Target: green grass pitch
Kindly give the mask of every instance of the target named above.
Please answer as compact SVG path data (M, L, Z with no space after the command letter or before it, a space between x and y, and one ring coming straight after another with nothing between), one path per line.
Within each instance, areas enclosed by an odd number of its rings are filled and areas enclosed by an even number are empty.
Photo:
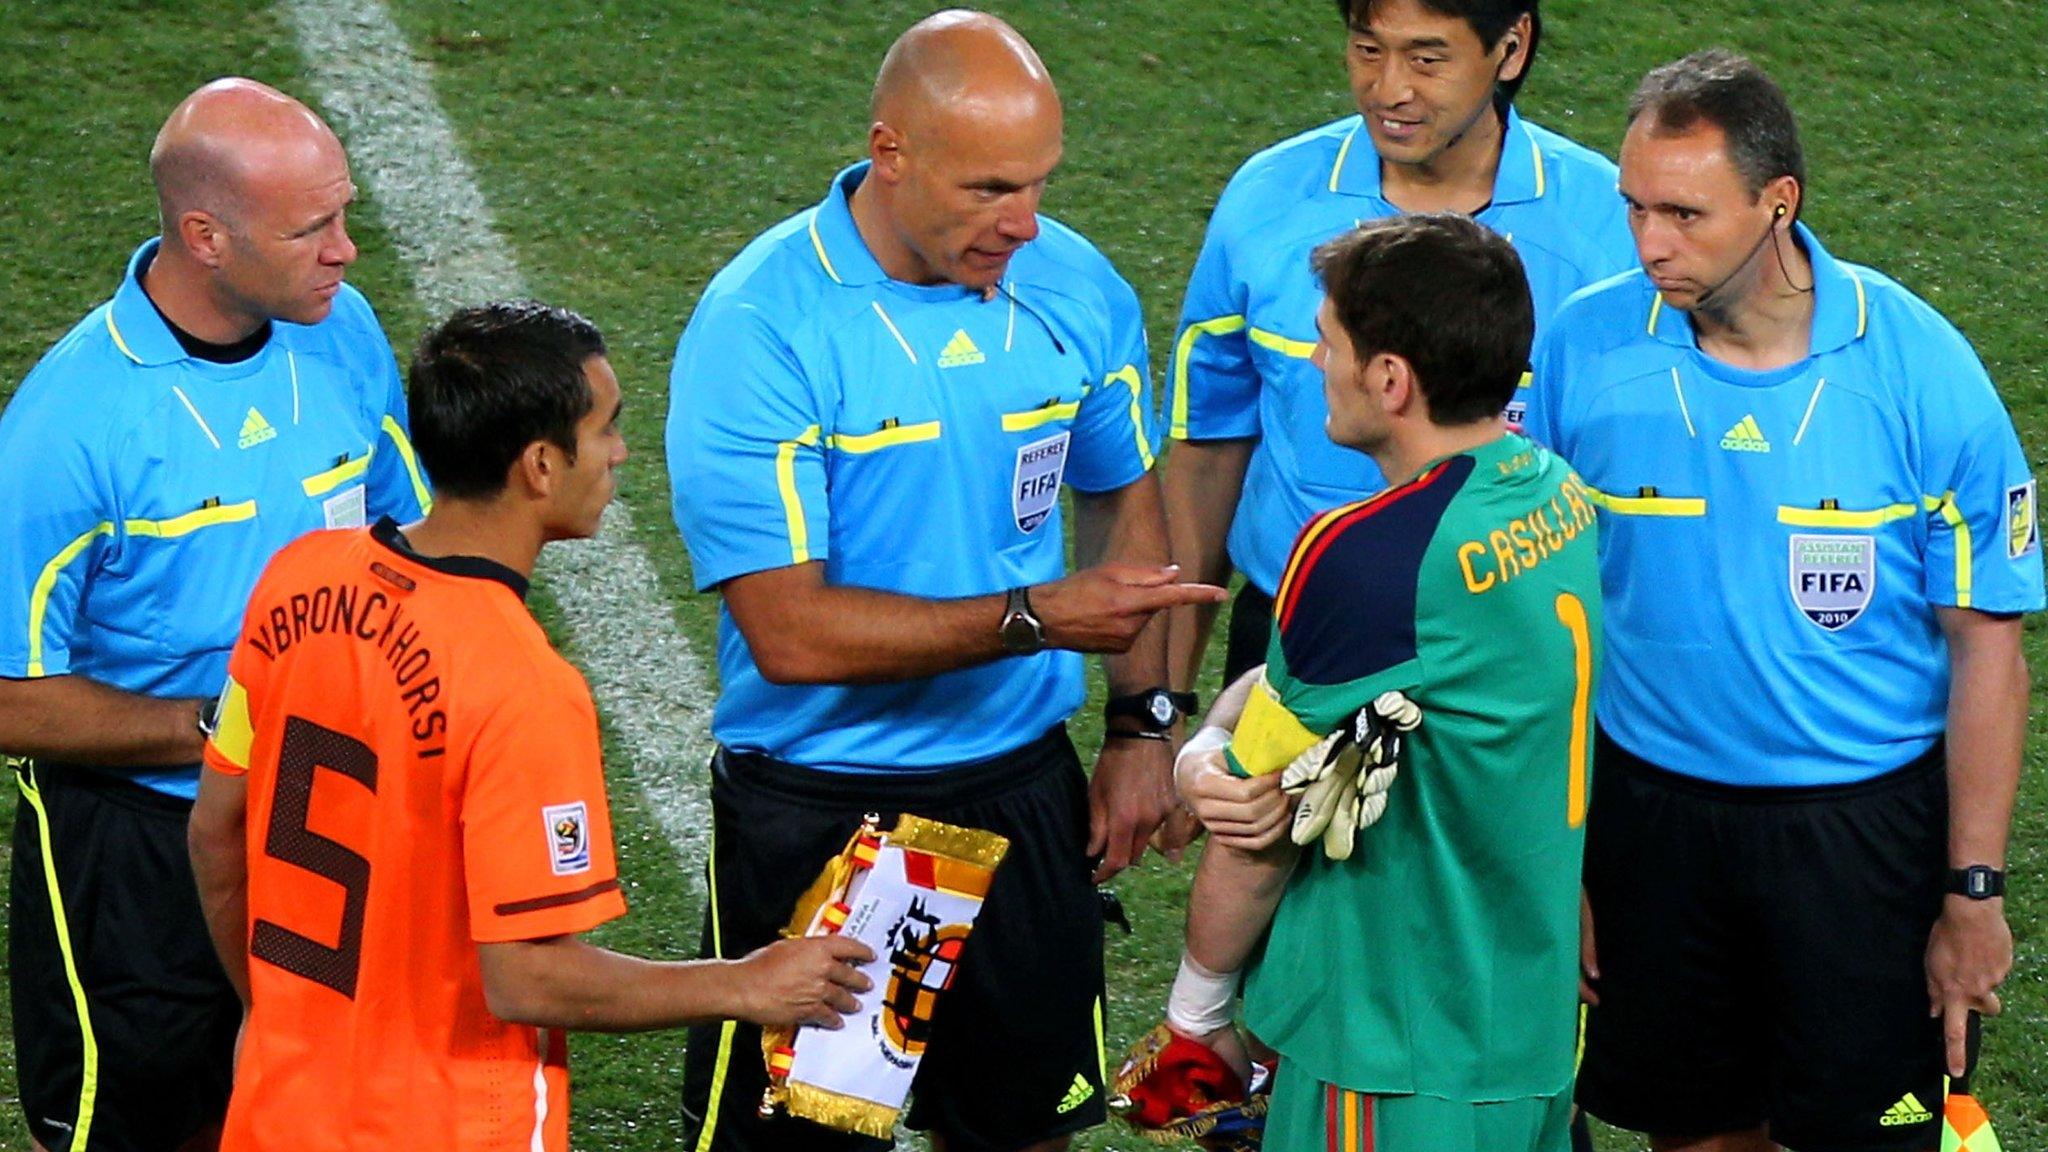
M929 5L602 0L574 5L485 5L462 0L390 0L393 12L434 83L534 293L588 313L606 328L628 397L627 434L635 453L622 486L684 629L708 661L716 604L689 591L687 560L668 523L661 445L666 373L675 338L707 277L755 232L819 198L831 173L861 150L867 87L886 43ZM2048 171L2048 104L2038 46L2048 38L2048 10L2037 0L1759 5L1741 0L1551 0L1542 57L1521 102L1526 115L1612 155L1628 90L1647 67L1697 47L1720 43L1754 54L1781 79L1802 116L1812 172L1807 218L1840 256L1882 267L1925 296L1966 330L1998 379L2037 467L2048 444L2048 292L2037 282ZM1158 376L1206 214L1229 172L1255 149L1350 110L1341 72L1341 34L1327 0L1239 4L1120 0L1005 0L993 6L1035 41L1067 98L1067 157L1044 206L1098 241L1144 297ZM3 400L46 347L113 288L123 258L155 226L143 159L158 123L178 97L208 77L237 72L309 93L289 27L256 0L189 6L138 0L9 3L0 40L0 374ZM2044 722L2035 720L2011 861L2018 960L1979 1089L2011 1150L2048 1147L2048 974L2039 883L2048 835L2048 800L2039 784ZM679 1037L578 1038L577 1146L636 1150L678 1147ZM698 915L687 874L623 777L613 793L633 914L599 934L605 944L676 957L694 952ZM1176 954L1186 870L1153 863L1117 882L1138 931L1111 941L1113 1051L1157 1018ZM408 347L426 322L371 194L351 217L363 254L351 275L377 304L396 343ZM13 1055L0 1035L0 1147L27 1147L13 1096ZM1082 1139L1084 1149L1140 1148L1132 1135L1107 1127ZM2039 621L2029 622L2028 649L2044 668ZM1636 1146L1609 1132L1603 1148Z

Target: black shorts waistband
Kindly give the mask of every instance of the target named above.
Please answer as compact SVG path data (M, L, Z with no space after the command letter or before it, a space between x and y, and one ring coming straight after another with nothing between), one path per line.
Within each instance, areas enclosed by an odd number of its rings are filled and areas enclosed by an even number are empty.
M1076 762L1074 748L1062 723L1024 745L988 758L943 767L910 769L899 772L833 772L790 763L763 754L718 747L712 762L714 782L769 790L794 799L829 804L858 803L891 810L947 807L992 798Z
M194 802L146 787L113 771L93 766L38 759L27 759L18 770L41 792L48 793L68 790L89 791L101 799L149 813L160 814L182 820L188 817Z
M1898 767L1863 780L1826 785L1738 785L1702 779L1665 769L1640 758L1619 745L1602 729L1596 729L1596 771L1618 770L1666 789L1724 803L1745 804L1793 804L1813 802L1837 802L1919 783L1928 775L1945 772L1945 738L1937 738L1928 750Z

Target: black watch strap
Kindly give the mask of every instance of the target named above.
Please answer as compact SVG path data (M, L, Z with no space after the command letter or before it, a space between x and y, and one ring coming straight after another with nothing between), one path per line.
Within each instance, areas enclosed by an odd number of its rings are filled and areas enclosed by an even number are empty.
M1125 718L1137 720L1145 730L1152 732L1164 732L1171 728L1172 724L1186 714L1175 694L1163 687L1153 687L1139 692L1113 697L1106 701L1104 708L1105 721Z
M1965 868L1951 869L1948 876L1947 893L1961 895L1974 900L1983 900L2003 896L2005 889L2005 875L2003 871L1986 865L1973 865Z
M1007 653L1013 655L1032 655L1044 649L1043 625L1030 605L1028 586L1018 586L1009 590L1006 596L1004 615L999 628L1000 642Z

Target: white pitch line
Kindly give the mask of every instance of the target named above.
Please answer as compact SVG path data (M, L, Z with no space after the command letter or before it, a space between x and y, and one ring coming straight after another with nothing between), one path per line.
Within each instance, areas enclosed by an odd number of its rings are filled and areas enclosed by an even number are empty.
M418 295L428 314L437 318L458 305L525 296L526 286L433 91L426 64L414 56L381 0L281 0L281 12L294 31L316 95L347 145L355 174L373 190L380 217L414 275ZM667 605L657 599L658 580L645 552L633 541L631 509L615 500L595 540L548 547L538 573L569 624L571 645L604 716L621 742L631 772L694 886L699 886L710 816L705 791L711 700L702 665L682 636Z

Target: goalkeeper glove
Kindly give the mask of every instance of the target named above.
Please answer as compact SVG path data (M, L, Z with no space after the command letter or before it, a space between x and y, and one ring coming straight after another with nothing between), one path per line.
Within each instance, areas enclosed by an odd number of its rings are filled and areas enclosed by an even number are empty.
M1398 773L1404 736L1421 723L1421 710L1401 692L1389 690L1358 710L1351 722L1300 755L1282 771L1282 789L1300 797L1289 835L1295 844L1306 845L1321 837L1326 854L1335 861L1350 857L1358 830L1372 826L1385 812L1388 789Z
M1257 1152L1261 1144L1270 1090L1271 1073L1256 1065L1250 1087L1220 1055L1202 1043L1177 1034L1163 1023L1138 1041L1122 1063L1111 1083L1110 1109L1146 1140L1165 1145L1190 1139L1207 1152Z

